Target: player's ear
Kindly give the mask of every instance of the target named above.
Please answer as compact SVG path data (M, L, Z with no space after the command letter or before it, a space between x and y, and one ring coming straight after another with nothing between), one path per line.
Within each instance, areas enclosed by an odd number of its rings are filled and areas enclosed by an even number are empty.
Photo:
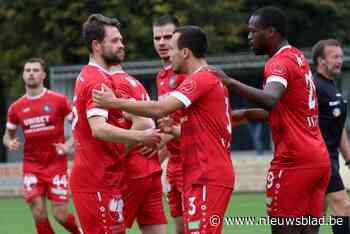
M271 35L277 32L276 28L271 26L272 27L269 27L268 33Z
M92 40L91 45L92 50L95 51L100 50L100 43L96 40Z
M192 53L190 49L188 48L183 48L182 50L182 54L185 59L187 59L189 56L190 58L190 56Z

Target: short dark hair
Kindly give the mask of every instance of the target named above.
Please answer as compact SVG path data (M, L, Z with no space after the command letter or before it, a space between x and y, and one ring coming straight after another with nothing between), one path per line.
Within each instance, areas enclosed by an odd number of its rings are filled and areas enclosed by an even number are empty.
M284 11L277 7L272 6L268 6L266 7L260 8L255 11L252 15L255 16L259 16L259 21L263 28L269 27L273 27L283 38L287 37L288 27L288 18Z
M179 49L188 48L192 51L193 55L197 58L204 58L206 54L208 46L207 41L207 37L205 33L200 27L196 26L188 25L190 26L185 26L177 28L174 33L179 33L180 35L177 42L177 45Z
M315 65L318 65L318 61L316 60L320 57L323 58L325 57L324 50L326 46L334 46L341 47L341 43L338 40L334 39L324 39L326 40L321 40L319 41L313 46L312 51L312 58Z
M37 57L33 57L31 58L30 58L24 62L23 66L28 63L39 63L41 66L43 71L47 70L46 69L46 61L42 58Z
M86 44L89 51L90 52L92 52L92 48L91 44L93 40L98 40L96 41L102 42L105 36L105 26L113 26L118 28L119 30L120 25L119 21L115 18L113 18L107 17L101 14L91 14L85 22L84 21L83 28L83 38Z
M160 17L153 22L153 26L163 26L169 24L173 24L177 29L180 25L179 20L178 21L177 17L170 15L164 15Z

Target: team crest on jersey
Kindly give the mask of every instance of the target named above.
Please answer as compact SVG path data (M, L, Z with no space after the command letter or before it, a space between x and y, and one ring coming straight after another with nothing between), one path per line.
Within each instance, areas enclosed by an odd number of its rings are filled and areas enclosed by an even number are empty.
M339 117L341 115L341 111L340 108L334 108L333 111L333 116L335 117Z
M186 79L181 85L181 91L185 93L189 93L193 92L196 88L196 84L194 80L190 79Z
M52 111L52 107L48 104L45 104L43 108L43 111L47 113L48 113Z
M282 76L282 77L286 75L287 74L287 70L281 63L277 62L276 63L275 61L270 64L270 69L273 75Z
M171 88L175 88L177 83L177 77L178 76L174 75L172 76L171 76L168 82L168 86Z

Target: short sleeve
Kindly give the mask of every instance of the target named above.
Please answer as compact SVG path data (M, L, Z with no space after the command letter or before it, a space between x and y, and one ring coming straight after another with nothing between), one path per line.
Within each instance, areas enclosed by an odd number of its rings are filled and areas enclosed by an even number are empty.
M264 73L265 73L266 82L264 83L266 84L270 82L276 82L280 83L284 86L287 87L291 77L290 73L290 69L286 60L287 59L280 58L276 59L272 59L266 64Z
M95 116L99 116L103 117L108 118L108 110L98 107L97 107L93 101L92 97L92 93L93 89L101 90L102 84L103 83L94 83L96 84L91 84L88 88L86 96L86 112L87 118L90 118Z
M7 129L14 130L16 129L20 122L20 121L13 105L11 105L8 111L7 121L6 126Z
M186 78L184 80L176 90L170 93L170 95L176 98L182 102L186 107L190 106L192 103L205 94L214 87L220 82L217 77L215 77L212 73L206 72L198 72L193 75Z
M63 116L66 117L71 113L71 106L68 100L68 98L64 96L64 97L62 101L62 108Z

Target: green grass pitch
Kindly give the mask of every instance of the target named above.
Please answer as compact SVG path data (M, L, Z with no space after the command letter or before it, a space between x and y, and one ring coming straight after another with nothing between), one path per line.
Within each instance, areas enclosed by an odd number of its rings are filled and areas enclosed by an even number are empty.
M0 199L0 234L36 234L34 227L29 208L21 198L17 198L13 199ZM232 197L227 211L225 216L250 216L261 217L265 216L265 197L263 193L234 193ZM256 226L238 225L230 226L225 225L223 233L228 234L228 233L247 234L259 234L270 233L270 227L262 225ZM56 234L64 234L69 232L66 231L50 217L50 219ZM173 222L169 216L168 208L165 204L166 211L168 218L168 233L170 234L174 233ZM320 234L332 233L329 226L322 226ZM133 227L128 233L133 234L140 233L136 224ZM72 205L71 208L73 210Z

